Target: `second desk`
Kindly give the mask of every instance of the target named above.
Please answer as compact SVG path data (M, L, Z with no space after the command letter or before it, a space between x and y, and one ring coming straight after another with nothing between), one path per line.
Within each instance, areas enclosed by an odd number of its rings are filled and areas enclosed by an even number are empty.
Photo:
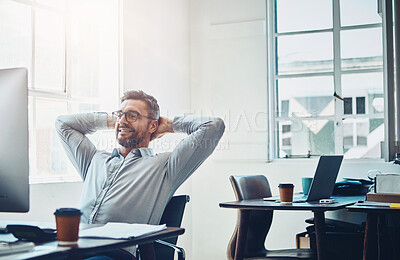
M345 196L341 197L332 197L335 199L335 203L331 204L324 204L307 202L287 204L283 204L269 201L265 201L262 199L258 199L237 201L220 203L219 206L223 208L229 208L241 210L242 216L238 230L237 239L235 260L243 259L245 241L247 234L247 230L250 210L272 210L295 211L312 211L314 215L314 222L316 235L317 255L319 260L323 260L326 259L325 252L326 245L325 230L325 212L337 210L345 208L347 206L351 205L364 198L359 196Z

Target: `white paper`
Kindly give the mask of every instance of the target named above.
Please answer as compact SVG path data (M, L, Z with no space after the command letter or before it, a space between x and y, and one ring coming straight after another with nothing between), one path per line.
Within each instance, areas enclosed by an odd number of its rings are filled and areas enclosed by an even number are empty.
M102 226L90 228L82 230L80 230L79 237L94 237L103 238L124 239L128 239L133 237L137 237L143 235L157 232L166 229L166 224L160 225L137 224L119 223L110 222Z
M387 193L400 194L400 174L378 174L376 177L376 183L375 192L378 193Z

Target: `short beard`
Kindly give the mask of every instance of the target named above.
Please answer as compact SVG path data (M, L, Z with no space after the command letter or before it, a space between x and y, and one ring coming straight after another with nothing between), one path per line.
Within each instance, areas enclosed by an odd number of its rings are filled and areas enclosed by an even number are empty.
M127 148L134 148L140 145L145 139L142 135L142 137L138 137L138 132L136 132L135 128L132 127L131 129L133 132L131 137L123 140L118 140L118 132L116 135L117 140L120 146ZM147 126L149 125L151 121L150 120ZM129 126L123 125L126 127L128 127Z
M138 138L137 135L133 135L133 136L127 139L122 140L118 140L118 143L122 146L126 148L133 148L138 146L144 139L144 137Z

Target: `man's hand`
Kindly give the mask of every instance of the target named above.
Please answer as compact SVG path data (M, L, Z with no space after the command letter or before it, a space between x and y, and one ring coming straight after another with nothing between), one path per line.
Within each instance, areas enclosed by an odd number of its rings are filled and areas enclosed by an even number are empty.
M159 121L159 125L157 131L152 134L150 140L153 140L161 137L168 133L173 133L173 120L169 119L165 117L160 117Z
M115 127L116 122L117 122L114 117L110 114L108 114L107 119L107 123L108 129L114 129Z

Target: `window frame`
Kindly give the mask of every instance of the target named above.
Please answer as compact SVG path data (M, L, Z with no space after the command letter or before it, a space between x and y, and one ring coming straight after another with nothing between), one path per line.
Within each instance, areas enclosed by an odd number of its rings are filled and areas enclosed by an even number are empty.
M384 39L382 43L383 68L350 69L342 70L341 63L341 31L360 29L381 28L384 37L384 22L358 25L340 26L340 0L331 0L332 4L332 20L333 18L332 28L305 30L290 32L276 32L277 28L276 21L277 23L276 0L267 0L266 9L266 32L267 42L266 46L267 50L267 73L268 77L267 81L269 129L268 138L268 160L282 159L284 157L279 157L279 129L277 129L278 122L282 122L294 119L290 117L277 117L276 111L279 111L277 100L277 88L276 84L278 79L305 77L328 76L332 76L334 91L340 96L342 96L342 75L359 73L362 74L378 72L384 73L386 65L384 54L385 50ZM277 56L277 47L278 37L292 35L304 35L324 32L331 32L333 40L333 72L298 73L278 75L277 66L278 61ZM334 124L335 154L343 154L343 121L348 118L360 118L371 119L380 118L385 120L385 134L387 128L385 112L372 114L363 114L361 115L354 113L345 116L342 101L335 99L335 103L334 114L331 116L303 117L295 119L302 120L315 120L324 119L333 120ZM385 97L386 86L383 83L383 96ZM348 160L366 160L363 158L347 159ZM353 112L356 109L353 102ZM306 153L303 158L308 158Z
M26 6L31 9L31 59L29 64L30 68L28 94L30 106L29 108L30 128L29 136L36 136L37 121L36 102L37 99L44 99L67 102L67 113L71 113L73 108L73 104L78 103L93 104L91 105L100 104L100 98L78 97L72 95L71 91L72 87L70 73L72 64L70 52L72 48L71 45L71 6L70 1L66 0L64 8L58 8L39 3L35 0L9 0ZM35 45L36 33L35 29L36 21L35 17L37 10L45 10L56 14L62 16L64 23L64 47L63 52L64 56L62 82L62 90L49 90L35 87L36 52ZM36 163L36 157L30 159L30 169L29 180L30 184L35 183L63 182L68 181L81 181L79 174L72 174L68 171L66 175L56 175L58 176L47 175L41 176L37 174ZM117 9L118 15L117 20L117 41L118 49L117 58L118 62L117 75L117 85L116 89L118 98L114 104L119 104L119 97L122 92L122 79L123 79L121 62L122 58L122 0L117 0ZM35 151L37 146L36 138L30 141L29 149Z

